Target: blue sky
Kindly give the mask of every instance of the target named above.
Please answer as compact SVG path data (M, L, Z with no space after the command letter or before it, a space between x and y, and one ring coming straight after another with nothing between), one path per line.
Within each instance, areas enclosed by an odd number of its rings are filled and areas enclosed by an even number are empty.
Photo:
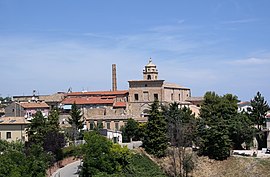
M193 96L203 96L206 91L214 91L220 94L232 93L238 96L240 100L250 100L259 90L270 102L270 84L269 80L270 72L270 19L270 0L169 0L139 0L133 1L117 0L111 1L100 0L96 1L80 0L43 0L0 0L0 65L1 85L0 92L1 96L28 95L35 89L41 94L50 94L60 91L66 91L71 86L73 91L92 90L111 90L111 63L117 63L117 69L118 89L128 89L128 80L142 79L142 69L151 56L159 71L159 78L191 88Z

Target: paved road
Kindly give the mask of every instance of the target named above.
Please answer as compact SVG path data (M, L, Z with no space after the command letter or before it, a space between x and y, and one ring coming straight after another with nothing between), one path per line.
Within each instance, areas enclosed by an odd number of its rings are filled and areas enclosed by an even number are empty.
M78 166L80 165L80 160L69 164L64 167L59 169L54 173L53 173L51 177L78 177L79 175L77 174L78 170Z

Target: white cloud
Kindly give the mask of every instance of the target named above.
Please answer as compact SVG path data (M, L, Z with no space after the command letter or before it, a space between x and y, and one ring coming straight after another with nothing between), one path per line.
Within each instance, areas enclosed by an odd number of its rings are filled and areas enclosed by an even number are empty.
M240 19L234 20L224 21L220 23L222 24L239 24L250 23L260 21L258 19L252 18L248 18L246 19Z
M259 65L270 64L270 57L269 59L263 58L248 58L246 59L235 60L228 63L231 63L229 64L240 65Z

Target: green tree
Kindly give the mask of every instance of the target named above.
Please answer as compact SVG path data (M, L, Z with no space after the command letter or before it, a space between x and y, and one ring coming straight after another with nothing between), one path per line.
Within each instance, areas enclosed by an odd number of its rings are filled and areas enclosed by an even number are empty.
M28 128L28 134L29 140L27 143L27 147L31 147L33 144L37 144L41 146L45 151L50 153L54 156L55 160L51 159L51 163L62 158L62 152L61 148L64 147L65 143L65 139L64 134L59 132L59 112L56 110L52 110L49 115L48 118L44 118L44 117L40 111L37 112L31 122Z
M95 131L91 131L93 132L87 132L84 137L86 142L83 147L83 153L84 151L83 159L82 176L84 177L88 177L93 176L100 173L111 174L118 173L116 172L121 172L128 164L128 162L130 154L127 148L121 148L120 145L115 145L109 140L105 137L99 134Z
M37 111L29 126L27 131L30 144L31 143L39 144L43 145L43 140L45 135L47 131L46 126L46 120L41 112L42 111Z
M158 101L156 100L152 105L151 103L150 113L148 119L147 126L146 124L145 136L143 140L143 146L147 152L154 155L158 157L162 157L165 156L165 150L167 149L168 145L168 140L166 134L166 124L165 119L163 115L160 110L160 106Z
M47 129L46 131L50 132L55 131L53 132L58 132L60 130L59 119L59 114L60 114L58 109L52 109L49 114L48 119L46 123Z
M228 94L221 96L218 95L213 92L207 92L204 97L204 101L201 108L200 115L201 120L199 121L198 128L198 135L201 140L199 144L201 154L206 155L212 158L220 160L226 159L230 154L230 148L238 148L242 149L241 143L250 144L254 135L254 130L251 123L243 113L238 113L237 108L237 103L238 101L237 96L231 95L233 94Z
M260 92L257 92L256 96L251 100L251 106L252 108L247 111L250 111L250 118L257 126L258 130L261 130L263 126L264 128L266 123L265 121L265 117L267 113L270 109L268 104L267 101L265 101L263 96L262 96Z
M77 108L77 106L74 102L71 108L70 116L67 121L68 121L68 123L72 126L73 130L73 140L76 141L78 134L78 130L83 128L83 123L81 110Z
M139 135L139 123L133 119L131 118L129 119L128 120L126 126L125 126L121 128L122 132L123 139L128 142L130 142L134 140L135 138L135 140L139 140L138 133Z

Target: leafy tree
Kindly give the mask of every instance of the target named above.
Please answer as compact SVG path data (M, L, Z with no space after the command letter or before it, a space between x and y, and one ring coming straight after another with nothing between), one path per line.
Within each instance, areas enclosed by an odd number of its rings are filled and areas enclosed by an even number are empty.
M165 119L163 115L159 109L160 109L159 102L156 100L151 106L150 112L145 132L145 136L143 140L143 146L147 152L154 155L158 157L163 157L168 146L168 142L166 134L166 124Z
M247 150L252 144L253 138L255 135L256 130L254 128L252 123L246 114L242 113L237 113L237 115L233 118L230 121L228 125L229 134L231 141L232 139L233 148L236 149L243 149L242 144L245 142Z
M12 176L13 177L38 177L45 176L46 170L48 168L48 164L50 156L46 153L44 151L40 145L38 144L33 144L29 147L25 147L21 144L12 142L13 143L3 142L5 141L0 141L1 147L2 147L1 151L2 153L0 156L0 177Z
M105 137L99 134L95 131L91 131L93 132L89 132L85 133L85 139L86 143L84 145L83 150L84 154L83 159L82 176L85 177L93 176L102 172L107 174L111 174L115 173L120 172L127 166L130 154L127 148L121 148L120 145L113 145L113 143Z
M139 123L133 119L131 118L129 119L128 120L126 126L122 127L121 130L122 128L122 132L123 140L124 138L127 142L131 142L133 139L137 140L140 138L138 137L139 131Z
M241 143L250 144L254 135L254 130L251 123L244 114L237 112L237 104L238 100L237 97L231 94L227 94L223 96L219 96L213 92L207 92L204 97L204 101L201 108L200 115L201 119L198 125L198 135L201 140L199 144L200 148L200 154L207 155L212 158L220 160L226 159L230 154L230 148L238 148L242 149Z
M70 117L68 119L68 123L72 126L73 130L73 140L75 141L76 139L78 134L78 130L83 128L83 125L82 114L80 110L81 109L78 109L76 104L74 103L76 102L74 102L71 108Z
M260 92L257 92L256 96L251 100L251 110L250 108L247 110L251 112L250 115L251 120L257 125L258 130L261 130L263 126L264 128L265 126L265 117L267 113L270 109L269 105L268 105L267 101L265 101L263 96L262 96Z
M29 142L27 143L27 147L31 147L34 144L38 144L47 152L48 152L52 153L56 160L60 160L62 156L62 152L61 148L64 147L65 143L65 139L64 134L59 132L59 112L56 110L52 110L49 115L48 119L44 118L44 117L40 111L37 112L32 120L32 121L29 126L28 131Z
M232 143L229 137L229 133L227 128L225 124L221 122L220 121L220 125L211 125L211 127L205 128L204 129L201 135L202 141L200 148L200 154L208 156L211 158L218 160L223 160L230 156L230 151L232 144Z

